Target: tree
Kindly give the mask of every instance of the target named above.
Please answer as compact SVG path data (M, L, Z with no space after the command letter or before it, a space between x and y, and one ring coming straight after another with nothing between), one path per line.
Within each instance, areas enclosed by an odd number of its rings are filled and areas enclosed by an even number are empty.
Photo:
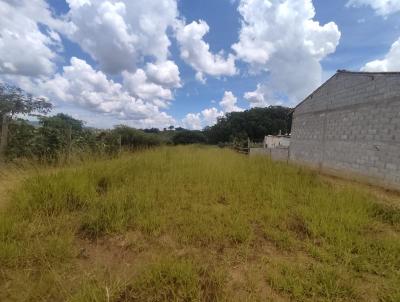
M27 121L22 119L16 119L10 121L9 126L9 136L7 148L5 151L5 153L8 159L21 158L30 158L35 155L36 148L36 144L37 132L34 126Z
M182 144L200 144L208 142L204 134L200 131L194 131L186 130L184 131L180 131L175 134L172 139L172 140L175 145Z
M111 131L121 138L121 146L131 149L143 148L155 146L162 144L159 138L156 134L152 133L147 133L141 130L136 129L123 125L118 125Z
M18 115L31 115L35 113L46 114L50 111L52 107L51 103L47 102L44 98L35 97L27 93L21 89L17 87L1 83L0 84L0 110L1 128L0 151L0 156L3 156L7 146L8 140L8 134L9 130L8 128L10 120L15 118Z
M254 141L262 141L266 135L277 135L280 131L283 133L290 133L292 117L292 110L289 108L277 106L271 106L266 108L256 108L241 112L234 112L226 114L226 116L219 118L216 124L211 127L207 127L204 131L209 143L215 144L236 141L247 141L247 137Z
M146 133L153 133L157 134L161 132L160 131L158 128L152 128L150 129L144 129L143 131Z
M83 133L83 121L75 119L65 114L60 113L54 116L48 117L40 117L39 140L38 147L40 150L38 154L40 158L45 158L48 160L54 160L58 159L59 155L63 153L68 157L72 147L72 143L82 137Z

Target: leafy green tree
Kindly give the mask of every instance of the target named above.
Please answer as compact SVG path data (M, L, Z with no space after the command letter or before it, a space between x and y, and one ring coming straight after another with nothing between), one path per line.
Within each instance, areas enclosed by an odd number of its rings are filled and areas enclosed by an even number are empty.
M43 98L35 97L31 94L27 93L21 89L17 87L5 84L0 83L0 116L9 115L11 118L18 114L27 115L34 113L39 113L46 114L52 109L52 105L48 101Z
M106 130L100 132L97 138L101 143L101 150L106 154L109 156L113 156L111 157L117 156L121 149L121 136L117 133L114 131L110 130Z
M38 144L37 156L41 159L46 159L52 161L59 159L60 155L64 154L68 155L70 153L73 146L73 142L81 137L83 133L83 122L73 118L65 114L60 113L54 116L48 117L40 117L40 127L38 132L39 136L37 146Z
M36 139L37 131L35 127L27 121L22 119L17 119L11 121L9 125L9 134L8 144L5 153L8 159L21 158L30 158L35 155L36 147Z
M20 115L31 115L35 113L46 114L51 110L52 106L48 101L43 98L35 97L27 93L20 88L2 83L0 83L0 108L1 130L0 151L0 155L3 155L7 147L9 130L8 128L10 121Z
M183 131L180 131L175 134L172 139L172 140L175 145L182 144L202 144L207 142L206 136L200 131L194 131L187 130Z
M215 144L242 140L247 140L248 137L253 141L262 141L266 135L277 135L280 131L283 133L290 133L292 117L292 110L289 108L277 106L272 106L265 108L256 108L241 112L235 112L229 113L225 116L218 119L218 120L215 126L205 128L204 132L208 139L209 143Z

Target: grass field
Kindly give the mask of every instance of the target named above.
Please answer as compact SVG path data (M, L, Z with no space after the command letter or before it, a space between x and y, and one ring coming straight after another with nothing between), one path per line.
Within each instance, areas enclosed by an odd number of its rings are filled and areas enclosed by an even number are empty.
M123 156L117 159L92 162L28 177L10 195L4 210L0 211L0 301L271 301L400 301L400 196L393 193L374 192L361 185L328 180L311 171L258 157L251 158L223 149L193 146L189 147L166 147Z

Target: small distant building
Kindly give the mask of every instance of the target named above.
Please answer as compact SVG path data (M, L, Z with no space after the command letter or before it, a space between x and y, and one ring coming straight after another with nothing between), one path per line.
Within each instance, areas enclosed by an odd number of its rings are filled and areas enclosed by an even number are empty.
M400 188L400 72L375 73L339 71L337 73L296 107L293 116L290 151L290 160L316 167L324 171L345 176L360 178L386 186Z
M262 148L250 148L250 155L265 155L269 156L273 160L286 161L290 160L289 159L290 135L279 135L275 136L271 135L267 135L264 139Z
M281 135L275 136L269 135L264 138L263 146L268 149L285 148L289 148L290 146L290 135Z

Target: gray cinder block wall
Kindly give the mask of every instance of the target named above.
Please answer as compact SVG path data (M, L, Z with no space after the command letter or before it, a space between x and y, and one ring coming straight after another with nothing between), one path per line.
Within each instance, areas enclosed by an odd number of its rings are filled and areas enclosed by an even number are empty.
M391 187L400 188L400 73L369 73L340 71L295 108L293 119L290 159L293 161L313 166L322 170L363 177L367 180Z

